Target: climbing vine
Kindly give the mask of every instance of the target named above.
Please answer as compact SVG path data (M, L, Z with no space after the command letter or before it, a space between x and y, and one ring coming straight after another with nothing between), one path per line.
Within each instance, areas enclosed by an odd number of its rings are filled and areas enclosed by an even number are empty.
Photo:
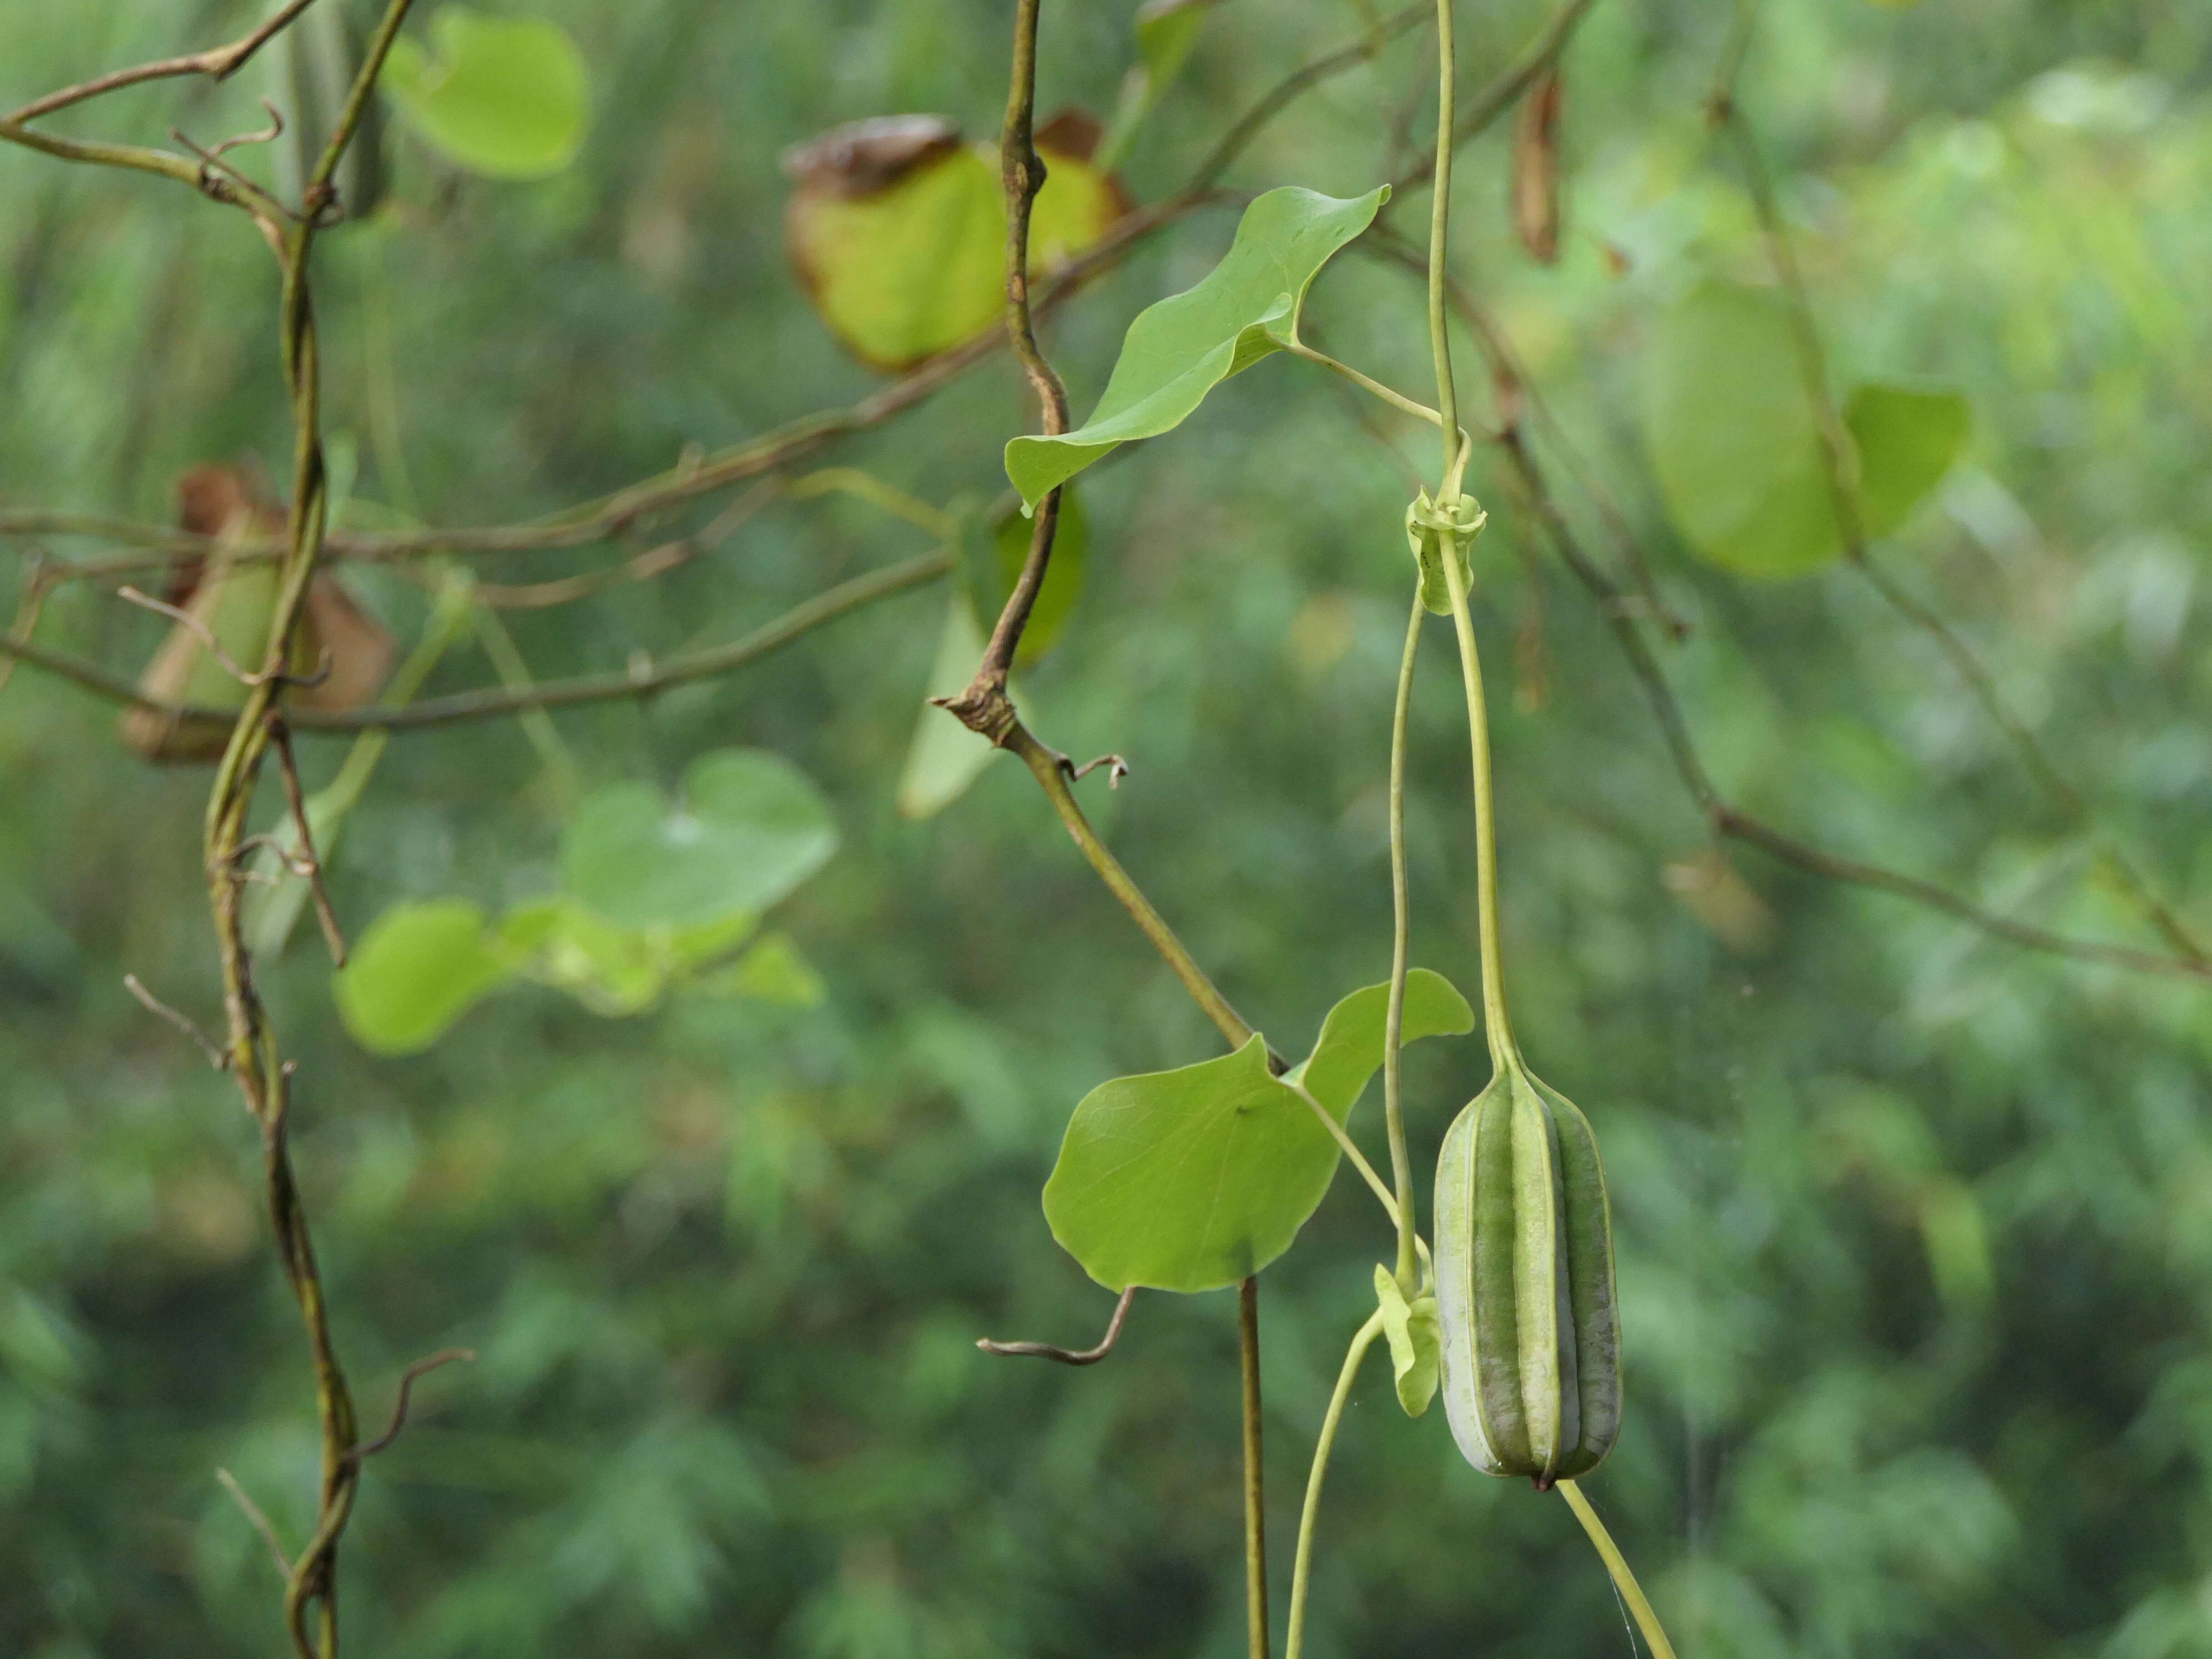
M2181 979L2212 979L2212 958L1941 616L1882 565L1875 550L1945 477L1972 424L1955 395L1869 381L1833 396L1820 331L1753 131L1733 91L1754 15L1744 8L1705 110L1754 202L1770 282L1704 284L1660 328L1646 413L1657 485L1687 543L1715 568L1756 578L1844 562L1942 652L2160 947L2060 933L1786 832L1735 806L1706 771L1662 662L1682 632L1630 538L1610 562L1583 545L1528 434L1549 417L1524 367L1453 263L1454 159L1475 133L1512 116L1516 227L1534 258L1558 257L1561 61L1594 0L1569 0L1515 60L1470 93L1449 0L1378 15L1231 122L1181 189L1132 202L1115 169L1199 45L1206 0L1153 0L1138 13L1135 60L1110 121L1036 116L1041 0L1014 0L1008 101L994 146L928 117L882 116L792 149L787 236L797 276L830 333L885 380L873 392L542 520L464 530L339 521L350 477L323 433L316 250L374 205L379 124L391 116L457 166L501 179L557 173L586 142L588 66L559 29L447 5L410 30L411 0L357 18L335 0L293 0L231 44L89 78L0 116L0 137L52 159L155 176L239 215L276 262L277 343L295 446L281 489L214 466L187 480L177 526L144 526L48 509L0 513L0 534L100 537L115 551L33 567L4 653L120 705L125 740L149 761L214 764L199 841L213 933L211 1032L166 988L129 988L234 1079L260 1137L265 1210L312 1358L321 1474L312 1534L283 1540L240 1482L222 1478L283 1571L283 1626L301 1659L333 1659L341 1553L368 1462L403 1433L416 1382L466 1352L432 1353L403 1373L382 1431L367 1433L341 1356L289 1144L296 1110L326 1107L283 1046L256 976L310 908L334 967L332 1016L373 1053L419 1054L484 999L526 980L613 1018L697 992L802 1005L822 995L821 976L768 916L837 851L840 830L816 786L774 753L726 747L695 756L672 795L639 783L585 789L550 713L727 676L859 610L933 583L951 588L930 686L896 793L909 817L943 811L1000 750L1018 757L1079 851L1229 1047L1173 1070L1103 1080L1076 1103L1041 1202L1050 1234L1118 1304L1097 1347L983 1339L985 1352L1088 1366L1109 1360L1139 1292L1237 1291L1249 1651L1273 1650L1261 1441L1260 1277L1294 1244L1347 1161L1378 1207L1372 1304L1343 1310L1353 1332L1316 1437L1297 1526L1282 1651L1299 1659L1330 1453L1355 1378L1379 1341L1408 1417L1443 1397L1452 1439L1474 1468L1561 1494L1655 1654L1673 1652L1650 1603L1579 1483L1601 1466L1622 1427L1623 1363L1600 1102L1589 1117L1524 1060L1509 1018L1498 817L1477 613L1491 514L1516 513L1601 605L1683 781L1712 830L1812 874L1887 891L2031 950ZM1080 475L1196 418L1216 386L1249 371L1333 374L1368 404L1361 419L1434 428L1437 464L1376 545L1404 541L1407 625L1389 729L1375 733L1391 848L1390 977L1344 994L1299 1059L1244 1018L1090 821L1076 786L1127 772L1118 754L1077 763L1033 728L1016 678L1059 641L1091 556ZM399 903L356 931L330 901L322 867L393 737L495 717L520 721L564 807L556 890L493 913L458 896ZM1436 141L1363 193L1339 198L1289 180L1244 200L1232 245L1198 283L1137 313L1098 401L1079 424L1039 324L1152 237L1223 198L1226 170L1301 94L1425 30ZM920 529L933 550L843 581L752 633L590 678L533 679L500 614L585 601L674 570L735 537L765 505L835 495ZM927 501L819 454L908 413L1003 347L1015 357L1039 416L1004 446L1005 497ZM155 81L234 76L264 53L285 53L292 94L265 131L166 149L57 135L48 118ZM1411 955L1407 801L1470 788L1477 938L1476 1000ZM1301 327L1309 291L1333 259L1356 252L1421 279L1395 324L1427 347L1434 405L1325 350ZM1401 1053L1407 1042L1467 1038L1480 1022L1493 1075L1442 1138L1429 1204L1416 1189ZM170 623L169 640L137 678L39 641L43 602L61 584L101 581ZM1431 619L1449 619L1470 743L1465 778L1413 775L1407 737L1413 690ZM716 516L586 574L528 583L490 580L483 560L629 539L711 499ZM341 580L349 563L411 568L434 595L422 632L405 653ZM1784 459L1748 469L1684 438L1721 387L1746 435ZM500 684L423 696L431 672L473 634ZM332 781L308 791L294 747L318 734L351 738ZM1466 483L1480 447L1494 447L1516 498L1485 507ZM1386 1169L1362 1152L1352 1120L1378 1071ZM1492 396L1462 398L1455 339L1481 355ZM282 140L291 159L266 183L242 159ZM1796 382L1782 410L1759 392L1780 360ZM282 799L265 829L253 823L264 774ZM1410 232L1405 203L1426 191L1427 236Z

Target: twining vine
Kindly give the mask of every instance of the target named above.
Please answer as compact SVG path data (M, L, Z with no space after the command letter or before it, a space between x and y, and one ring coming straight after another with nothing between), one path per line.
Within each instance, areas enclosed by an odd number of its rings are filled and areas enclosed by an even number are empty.
M261 1135L266 1208L313 1363L321 1460L314 1529L295 1552L238 1482L221 1477L285 1573L284 1624L300 1659L336 1659L338 1555L365 1462L402 1432L416 1381L465 1352L434 1353L402 1376L388 1428L362 1439L289 1150L295 1079L258 992L246 890L253 861L272 858L309 886L333 961L344 965L348 939L322 886L314 817L292 754L295 732L389 733L631 698L733 672L865 606L959 574L956 517L843 467L792 472L834 442L909 412L1006 344L1037 400L1040 429L1008 443L1006 469L1028 516L1026 547L965 688L934 701L969 731L1023 760L1077 848L1229 1044L1230 1054L1170 1072L1103 1083L1077 1108L1044 1201L1056 1237L1120 1300L1095 1347L983 1340L987 1351L1089 1366L1111 1355L1137 1291L1237 1290L1249 1654L1270 1654L1257 1285L1349 1160L1389 1220L1392 1243L1318 1428L1294 1550L1284 1652L1300 1659L1325 1474L1352 1382L1378 1340L1390 1352L1397 1399L1415 1417L1441 1392L1455 1440L1474 1467L1561 1492L1656 1655L1673 1656L1656 1615L1577 1482L1610 1451L1620 1421L1619 1330L1605 1180L1591 1122L1523 1060L1507 1015L1491 751L1468 555L1488 516L1463 485L1478 441L1499 448L1521 511L1597 605L1651 705L1666 750L1712 829L1813 874L1888 891L2033 950L2150 973L2212 980L2212 954L2096 825L2092 812L1948 624L1877 563L1860 512L1856 451L1828 386L1820 332L1754 135L1734 94L1754 12L1741 7L1707 112L1744 176L1789 316L1846 562L1943 653L2051 802L2085 834L2166 951L2070 937L1994 913L1924 878L1862 863L1789 835L1734 807L1707 774L1646 629L1679 638L1632 537L1594 479L1581 478L1621 544L1631 592L1575 534L1529 430L1551 416L1504 333L1449 263L1453 161L1459 148L1528 98L1555 97L1559 61L1595 0L1569 0L1516 61L1461 106L1452 0L1375 16L1357 40L1296 70L1231 126L1178 191L1121 216L1091 243L1043 274L1032 259L1033 213L1048 174L1035 115L1041 0L1015 0L1008 96L996 153L1006 220L1004 328L931 353L850 407L822 411L549 518L483 528L372 532L331 526L312 275L318 237L347 215L336 184L412 3L389 0L295 198L283 199L225 156L263 133L177 151L59 137L34 124L52 113L159 79L231 76L306 15L313 0L292 0L234 42L96 76L0 116L0 137L57 159L161 176L246 214L277 262L280 356L295 441L283 529L179 529L54 511L0 512L0 535L98 537L124 550L65 563L35 554L1 654L174 724L219 721L227 729L202 829L225 1018L216 1037L133 977L131 992L234 1075ZM1342 999L1296 1063L1239 1014L1090 823L1073 787L1088 771L1042 741L1017 712L1008 682L1051 574L1069 479L1121 444L1172 430L1219 380L1278 352L1309 362L1438 434L1437 472L1407 507L1409 616L1389 732L1391 975ZM567 605L675 569L736 533L763 504L835 491L857 494L931 533L936 550L841 583L734 641L606 674L533 683L507 647L500 685L421 700L413 696L472 606L494 645L496 610ZM1218 181L1261 129L1308 89L1359 65L1432 21L1437 139L1367 196L1342 201L1288 186L1247 201L1237 245L1203 283L1139 316L1097 412L1080 428L1036 331L1040 319L1157 234L1228 198ZM1459 658L1470 743L1481 1015L1493 1077L1446 1133L1425 1237L1401 1101L1403 1044L1472 1030L1475 1011L1443 977L1409 963L1407 711L1428 616L1449 616ZM60 585L212 567L274 568L275 598L256 664L239 662L197 612L125 589L194 635L242 693L230 707L198 703L35 641L45 601ZM432 627L382 702L334 708L303 696L331 670L301 650L319 567L343 561L419 564L440 597ZM1328 354L1298 327L1305 289L1334 252L1355 245L1422 278L1434 409ZM738 483L752 485L712 521L599 570L541 583L489 582L459 561L613 543ZM1194 1138L1218 1178L1200 1216L1169 1188L1132 1196L1127 1170L1092 1157L1097 1122L1110 1108L1125 1161L1132 1132ZM1452 357L1455 316L1482 355L1498 396L1490 425L1463 414ZM1380 1069L1389 1179L1359 1152L1346 1120ZM1383 217L1392 192L1425 183L1431 197L1425 245ZM279 833L250 833L255 787L274 758L288 812ZM343 784L357 794L375 753L357 750ZM555 924L539 913L509 928L514 940ZM725 757L721 779L763 775Z

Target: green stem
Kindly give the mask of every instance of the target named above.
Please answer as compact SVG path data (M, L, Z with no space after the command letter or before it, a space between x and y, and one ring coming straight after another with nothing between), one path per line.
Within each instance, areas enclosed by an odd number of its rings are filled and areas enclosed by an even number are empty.
M1270 1638L1266 1562L1261 1377L1256 1276L1249 1276L1239 1285L1239 1325L1242 1393L1244 1519L1249 1659L1269 1659Z
M1360 1328L1352 1340L1322 1424L1306 1487L1295 1555L1285 1659L1301 1659L1314 1531L1328 1463L1352 1382L1369 1347L1383 1331L1382 1316L1378 1309Z
M1409 890L1405 837L1405 787L1410 700L1425 606L1417 581L1401 658L1392 726L1389 793L1389 826L1394 915L1392 964L1387 1006L1383 1066L1386 1126L1396 1194L1398 1247L1396 1278L1409 1298L1416 1292L1415 1200L1401 1109L1401 1052L1409 940Z
M1162 956L1191 997L1212 1020L1232 1048L1240 1048L1255 1035L1255 1030L1235 1011L1088 823L1069 786L1064 757L1042 744L1017 720L1001 745L1017 754L1036 778L1064 827L1094 870Z
M1478 899L1483 995L1486 1029L1494 1065L1501 1068L1519 1056L1507 1017L1502 982L1502 951L1498 915L1496 845L1489 732L1478 649L1473 629L1465 583L1456 555L1448 551L1442 562L1449 591L1463 678L1472 753L1474 813L1476 820Z
M1447 324L1445 282L1455 122L1455 53L1452 0L1437 0L1437 12L1439 88L1437 142L1433 166L1428 305L1431 349L1437 376L1445 484L1437 504L1448 509L1457 495L1455 464L1462 465L1457 438L1459 423Z
M1675 1653L1647 1598L1605 1526L1572 1479L1560 1479L1556 1485L1598 1551L1616 1588L1626 1603L1656 1659L1675 1659Z

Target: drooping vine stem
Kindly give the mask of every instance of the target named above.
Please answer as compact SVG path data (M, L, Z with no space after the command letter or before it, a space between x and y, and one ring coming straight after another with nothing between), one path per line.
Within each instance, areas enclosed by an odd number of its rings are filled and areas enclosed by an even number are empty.
M1243 1477L1243 1480L1249 1659L1270 1659L1270 1624L1267 1581L1260 1346L1256 1276L1247 1276L1239 1285L1239 1338L1242 1399Z
M1388 801L1393 914L1392 965L1387 1003L1383 1061L1385 1118L1396 1194L1397 1256L1395 1275L1402 1291L1410 1297L1417 1288L1415 1200L1401 1106L1401 1052L1409 948L1410 907L1405 832L1405 789L1410 700L1425 606L1417 581L1401 663L1393 714Z
M1504 1004L1498 894L1496 838L1490 739L1479 651L1473 629L1465 580L1456 556L1449 552L1442 562L1449 596L1462 672L1472 754L1474 805L1477 837L1477 898L1485 1019L1494 1066L1500 1068L1519 1058Z
M1352 1382L1367 1351L1384 1329L1380 1310L1370 1316L1352 1339L1331 1396L1318 1437L1305 1492L1295 1555L1284 1659L1301 1659L1312 1547L1323 1483L1334 1439Z
M1656 1659L1675 1659L1675 1654L1651 1606L1609 1533L1573 1479L1560 1479L1555 1484L1600 1553L1616 1589L1626 1603Z
M1461 658L1472 745L1477 839L1479 921L1486 1027L1494 1063L1501 1067L1516 1054L1504 1003L1497 896L1495 841L1488 730L1480 666L1457 544L1449 529L1430 529L1447 582ZM1437 0L1438 86L1438 138L1432 173L1432 203L1427 276L1428 316L1442 428L1443 472L1434 505L1439 517L1449 521L1457 517L1461 478L1469 456L1469 445L1459 427L1447 313L1449 211L1455 85L1453 0Z
M1437 0L1437 27L1438 67L1437 141L1432 168L1428 319L1437 382L1444 478L1437 497L1438 505L1449 510L1457 497L1457 467L1465 465L1461 453L1455 386L1452 370L1444 287L1447 263L1454 135L1455 79L1453 0Z

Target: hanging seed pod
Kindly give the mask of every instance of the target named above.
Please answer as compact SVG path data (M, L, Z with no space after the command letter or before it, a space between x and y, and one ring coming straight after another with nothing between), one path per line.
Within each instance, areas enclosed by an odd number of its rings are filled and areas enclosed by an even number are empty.
M1442 1344L1443 1389L1450 1427L1464 1456L1484 1473L1530 1477L1540 1489L1590 1471L1610 1452L1619 1431L1621 1379L1609 1207L1602 1166L1589 1122L1574 1104L1534 1077L1509 1049L1489 1086L1455 1120L1442 1146L1436 1187L1435 1262Z

